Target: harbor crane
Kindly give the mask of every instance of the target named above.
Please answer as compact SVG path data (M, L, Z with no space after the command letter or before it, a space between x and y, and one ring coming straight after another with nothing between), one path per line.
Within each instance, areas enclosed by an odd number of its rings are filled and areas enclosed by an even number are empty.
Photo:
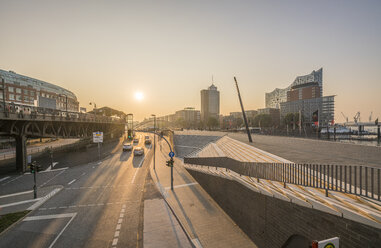
M360 122L360 112L357 112L355 116L353 118L355 123Z

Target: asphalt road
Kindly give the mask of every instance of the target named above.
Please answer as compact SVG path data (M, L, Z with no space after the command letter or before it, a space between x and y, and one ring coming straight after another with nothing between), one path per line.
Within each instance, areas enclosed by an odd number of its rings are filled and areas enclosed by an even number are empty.
M142 237L143 227L143 194L149 163L152 157L150 146L144 146L144 136L140 135L139 145L144 147L146 156L134 157L131 152L122 152L121 143L115 148L112 154L101 162L96 162L43 174L39 174L39 188L56 186L62 188L60 191L21 221L0 235L0 247L142 247L143 241ZM11 188L14 192L30 189L32 177L25 175L8 183L0 190L9 194Z

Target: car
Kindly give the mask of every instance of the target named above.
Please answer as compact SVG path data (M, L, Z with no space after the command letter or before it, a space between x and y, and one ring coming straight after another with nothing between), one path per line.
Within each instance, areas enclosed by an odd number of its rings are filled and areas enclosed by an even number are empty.
M123 146L123 151L131 151L132 149L132 144L130 143L124 143Z
M145 136L145 140L150 139L150 136Z
M150 139L145 139L145 144L151 144L152 143Z
M140 156L144 155L144 149L141 147L136 147L134 150L134 156Z
M135 138L134 140L133 138L133 143L139 143L139 139Z

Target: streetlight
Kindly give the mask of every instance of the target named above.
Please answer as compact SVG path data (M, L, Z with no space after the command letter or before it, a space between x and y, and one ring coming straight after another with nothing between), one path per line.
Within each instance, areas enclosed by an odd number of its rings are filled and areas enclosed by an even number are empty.
M95 117L96 117L96 103L94 102L90 102L89 105L93 105L93 109Z
M154 171L155 169L155 160L156 150L155 152L156 148L156 115L152 114L151 116L155 117L154 118Z
M133 115L134 114L131 113L127 114L127 123L128 139L130 139L130 131L128 130L131 130L131 138L133 135ZM129 121L131 121L130 127L129 125ZM130 117L132 118L129 118Z

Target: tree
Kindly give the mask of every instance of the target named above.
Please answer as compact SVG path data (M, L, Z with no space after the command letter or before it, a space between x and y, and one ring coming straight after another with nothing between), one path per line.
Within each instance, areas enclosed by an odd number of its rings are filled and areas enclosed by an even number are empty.
M217 119L213 117L209 117L207 124L207 125L209 129L217 127L219 124Z
M271 115L267 114L260 114L255 116L253 122L254 126L267 127L271 127L273 123L273 121Z

